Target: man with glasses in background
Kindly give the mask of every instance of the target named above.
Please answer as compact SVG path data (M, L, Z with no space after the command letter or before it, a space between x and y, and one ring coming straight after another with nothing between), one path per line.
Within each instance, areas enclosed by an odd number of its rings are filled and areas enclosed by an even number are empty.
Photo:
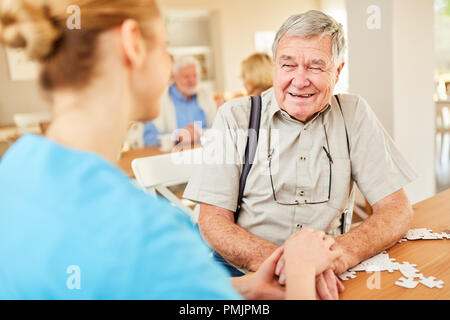
M221 153L235 160L222 163L207 162L196 169L183 196L200 203L199 227L202 234L215 251L215 257L226 265L233 275L238 275L240 271L255 271L264 260L293 234L305 227L326 231L328 235L336 237L335 250L342 250L343 256L335 262L333 267L316 278L318 298L337 299L341 286L336 276L349 268L395 244L408 230L413 214L412 209L403 187L414 179L415 175L364 99L356 95L348 94L332 95L343 66L346 43L342 26L331 17L319 11L312 10L289 18L278 31L273 46L274 68L274 87L262 93L262 109L256 155L245 185L242 201L238 207L239 184L247 141L239 132L246 132L249 126L251 103L249 98L241 98L229 102L220 108L213 129L222 133L221 138L206 143L204 150L207 154ZM373 208L373 214L359 226L349 231L353 207L354 181ZM280 258L276 272L281 283L285 283L284 258ZM234 214L238 209L239 215L235 222Z

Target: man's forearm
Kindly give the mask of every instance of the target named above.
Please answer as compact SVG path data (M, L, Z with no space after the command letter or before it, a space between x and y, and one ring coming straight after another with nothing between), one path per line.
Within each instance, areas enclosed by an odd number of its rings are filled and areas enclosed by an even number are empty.
M226 260L230 262L237 267L246 269L252 271L256 271L262 262L276 250L278 246L268 241L256 236L237 225L232 221L224 217L212 214L200 215L199 225L200 230L205 239L214 249L218 253Z
M399 239L408 231L413 214L412 209L409 203L392 201L382 206L374 206L374 213L359 226L346 234L339 236L336 240L339 245L344 251L345 258L347 259L347 268L351 267L362 261L396 244ZM339 270L340 273L346 270Z

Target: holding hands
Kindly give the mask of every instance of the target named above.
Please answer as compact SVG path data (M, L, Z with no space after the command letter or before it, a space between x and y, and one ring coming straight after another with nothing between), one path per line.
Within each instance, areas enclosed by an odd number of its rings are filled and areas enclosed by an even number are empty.
M320 299L339 299L338 294L343 291L344 287L334 273L332 269L333 264L342 256L342 251L334 249L335 240L326 236L323 231L315 231L311 229L303 229L303 230L291 236L284 245L285 249L284 255L279 261L275 273L278 277L281 284L287 284L288 293L292 293L294 300L299 294ZM316 287L317 296L314 295L314 291L310 290ZM309 281L309 286L305 286L305 281Z
M256 272L243 277L247 277L250 281L253 294L252 298L279 299L338 299L338 294L343 291L343 286L332 271L332 267L336 260L340 258L342 254L342 250L333 250L332 247L335 243L334 239L327 237L323 231L315 231L311 229L305 229L293 235L286 241L284 245L275 250L270 257L266 259Z

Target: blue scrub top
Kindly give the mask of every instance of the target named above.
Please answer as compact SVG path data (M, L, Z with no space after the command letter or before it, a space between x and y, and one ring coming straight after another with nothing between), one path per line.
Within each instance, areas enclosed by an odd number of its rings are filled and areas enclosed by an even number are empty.
M134 186L127 176L118 169L96 154L71 150L39 136L27 135L14 144L0 161L0 299L241 299L232 287L226 271L214 263L208 255L209 251L193 228L192 224L187 216L164 200L154 198Z

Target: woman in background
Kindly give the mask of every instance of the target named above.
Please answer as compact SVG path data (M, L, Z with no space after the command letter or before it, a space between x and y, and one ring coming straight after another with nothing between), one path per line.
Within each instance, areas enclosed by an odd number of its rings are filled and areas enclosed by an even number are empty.
M130 121L152 121L159 113L159 101L170 76L170 59L167 52L164 24L160 13L153 0L81 0L77 1L51 0L0 1L0 40L7 46L24 49L30 58L40 62L41 67L40 84L50 97L53 107L53 120L45 136L26 135L11 147L0 162L0 299L235 299L284 298L286 293L274 278L274 268L284 249L287 267L287 298L314 298L314 276L329 267L338 254L330 250L333 241L320 232L303 231L286 243L285 247L274 252L256 273L229 280L226 273L208 257L208 251L192 228L186 215L165 202L149 196L139 189L114 165ZM77 5L82 15L80 29L66 29L68 5Z
M273 86L273 63L272 59L268 54L264 53L256 53L246 58L242 63L241 72L242 70L241 77L248 96L259 96L263 92Z

